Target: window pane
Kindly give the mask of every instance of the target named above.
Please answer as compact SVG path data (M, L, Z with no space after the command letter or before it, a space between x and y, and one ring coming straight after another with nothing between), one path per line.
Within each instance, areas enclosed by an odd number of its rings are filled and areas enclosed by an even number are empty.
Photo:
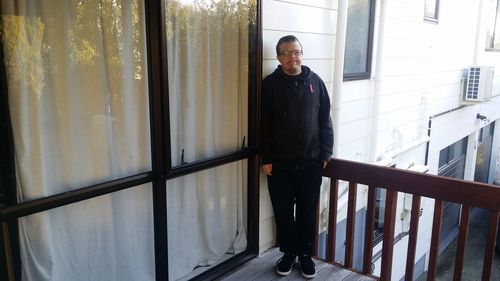
M458 141L451 146L450 147L450 153L449 157L452 157L448 160L450 161L454 159L456 159L466 154L467 144L467 137L466 137Z
M147 184L54 209L32 215L19 219L19 229L23 280L52 281L81 281L96 280L155 281L154 254L154 229L152 206L152 192L151 185Z
M247 245L246 235L247 223L247 160L232 163L186 176L167 181L167 199L169 266L169 280L176 280L180 278L187 280L217 264L245 250Z
M497 1L496 13L495 14L493 28L493 38L492 47L495 49L500 49L500 8L499 1Z
M499 5L499 1L498 1L488 3L488 7L485 11L485 16L483 17L487 20L485 21L486 29L486 38L487 42L486 44L486 48L500 48L500 44L496 43L498 37L496 33L499 28L497 28L500 24L498 20L499 10L500 9Z
M14 139L16 164L19 187L18 194L21 201L42 197L97 183L151 170L150 151L148 97L144 12L143 1L97 1L84 1L48 0L42 1L2 0L2 39L7 77L9 104Z
M172 161L173 166L200 160L239 150L248 131L248 61L250 37L255 35L256 3L250 0L181 0L166 1L166 18L168 65Z
M367 66L369 37L370 15L370 6L371 0L349 0L347 27L344 70L345 74L363 73L368 71Z
M424 17L426 18L433 19L437 19L437 4L438 0L425 0L425 4Z
M450 159L449 158L449 147L445 148L440 151L439 162L439 168L440 168L447 164Z
M440 152L439 161L439 169L443 168L444 166L456 161L461 158L465 158L467 147L468 136L464 138L441 150Z

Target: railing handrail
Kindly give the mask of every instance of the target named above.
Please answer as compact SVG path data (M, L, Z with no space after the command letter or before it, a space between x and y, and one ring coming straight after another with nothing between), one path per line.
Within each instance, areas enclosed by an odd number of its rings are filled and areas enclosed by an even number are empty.
M323 173L325 177L378 187L382 187L386 189L437 199L444 201L469 205L475 207L479 207L497 211L500 211L500 186L446 177L400 169L359 162L336 158L332 158L329 164Z

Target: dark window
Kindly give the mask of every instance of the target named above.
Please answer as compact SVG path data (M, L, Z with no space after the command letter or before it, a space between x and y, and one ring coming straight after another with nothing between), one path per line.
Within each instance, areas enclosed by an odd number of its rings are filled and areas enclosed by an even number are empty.
M439 7L439 0L425 0L424 16L424 20L433 22L437 22L438 21Z
M462 158L465 158L466 154L467 144L467 137L466 137L462 139L445 148L440 151L439 162L439 171L445 169L450 165L458 161Z
M479 142L483 142L486 139L493 136L494 130L494 124L496 123L490 123L490 124L480 129L479 140Z
M494 122L480 129L479 134L477 149L476 161L475 166L474 181L479 182L488 183L489 177L490 168L491 160L491 154L493 142L494 124Z
M439 161L439 167L441 167L447 164L448 163L449 155L448 157L449 151L449 149L447 148L440 150Z
M464 136L464 138L456 142L441 150L440 153L438 175L453 178L460 179L464 178L467 143L468 138ZM441 229L440 242L440 248L446 247L455 236L457 232L458 228L460 205L455 203L448 202L444 202Z
M347 29L345 55L344 68L344 80L370 79L371 65L372 50L375 0L350 0L348 6L348 10Z

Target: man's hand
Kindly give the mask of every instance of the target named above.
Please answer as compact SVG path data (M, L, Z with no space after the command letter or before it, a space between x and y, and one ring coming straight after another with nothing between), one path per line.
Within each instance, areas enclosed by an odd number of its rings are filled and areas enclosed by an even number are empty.
M323 160L323 169L325 169L329 162L328 160Z
M264 164L263 166L262 164L262 169L264 173L268 176L269 176L273 175L271 174L272 170L272 164Z

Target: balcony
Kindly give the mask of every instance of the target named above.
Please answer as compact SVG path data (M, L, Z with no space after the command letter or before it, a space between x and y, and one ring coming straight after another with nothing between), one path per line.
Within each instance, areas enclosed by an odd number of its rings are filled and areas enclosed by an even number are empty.
M456 253L452 254L452 272L453 280L496 280L500 273L500 259L494 252L500 212L500 187L491 185L449 178L339 159L332 159L323 176L330 179L330 191L329 210L338 210L338 190L342 183L348 187L347 219L345 244L336 245L337 223L328 223L328 233L325 258L316 257L317 273L316 280L391 280L393 269L395 234L396 224L399 220L397 215L398 193L411 194L410 223L407 248L404 257L395 257L400 261L405 258L404 281L414 281L417 277L414 273L420 213L422 198L430 198L434 207L432 229L429 233L430 245L428 249L417 249L429 253L428 265L425 280L438 280L438 265L444 255L439 256L439 243L444 202L453 202L461 205L459 233L456 243ZM222 276L218 280L235 280L242 281L249 280L302 279L297 269L292 274L284 278L278 277L275 272L274 264L280 255L278 249L271 249ZM382 188L386 190L386 195L380 269L380 275L372 272L374 242L373 240L375 213L375 188ZM364 232L363 260L360 268L354 267L355 232L359 232L355 225L358 188L367 188L367 204ZM479 237L485 245L483 249L471 248L467 241L468 236L473 234L469 224L473 208L481 208L486 214L484 237ZM476 268L478 278L472 279L463 275L466 266L467 252L481 252L481 261ZM335 255L338 246L344 251L344 258L340 261ZM337 222L337 212L331 211L327 219L332 222ZM9 275L13 281L12 262L8 257ZM315 249L317 255L319 249Z
M330 191L329 210L337 210L338 199L337 197L340 181L347 182L349 190L345 247L345 259L340 263L335 261L335 248L345 246L335 244L336 223L328 223L328 233L335 234L327 236L326 259L317 261L318 280L390 280L393 269L395 230L398 193L412 194L409 232L404 281L412 281L418 277L413 275L414 271L421 203L423 197L434 199L434 210L430 243L428 267L425 279L429 281L436 280L439 259L438 248L444 202L453 202L461 205L459 232L452 270L453 280L472 280L463 276L466 251L477 251L482 249L467 249L468 243L466 243L469 232L469 220L472 208L481 208L487 212L487 230L484 238L485 244L482 266L476 269L481 280L496 280L491 278L494 255L495 242L498 226L500 206L500 187L491 185L460 180L409 171L338 159L332 159L323 176L330 178ZM274 270L274 262L281 254L275 249L262 254L220 280L273 280L278 278ZM357 188L362 185L368 187L367 215L364 236L363 266L360 270L353 269L353 261L356 205ZM386 188L386 198L380 272L380 276L372 275L373 238L375 206L375 188ZM331 211L327 220L337 222L337 212ZM290 277L300 279L299 273L296 269ZM495 262L498 268L498 258Z

